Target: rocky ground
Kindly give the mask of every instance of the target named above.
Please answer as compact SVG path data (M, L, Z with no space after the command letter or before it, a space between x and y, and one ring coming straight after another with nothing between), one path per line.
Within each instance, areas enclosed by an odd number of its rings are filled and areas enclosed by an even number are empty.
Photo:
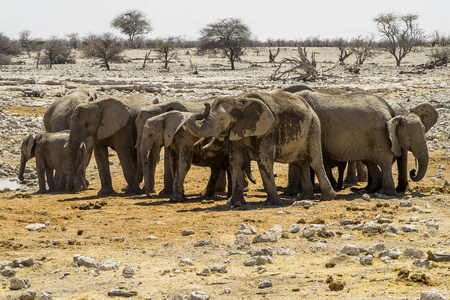
M94 159L87 170L91 189L75 194L60 193L37 195L34 161L28 162L25 186L13 191L8 190L15 183L8 180L17 177L21 142L29 133L43 130L42 115L52 101L76 88L95 89L99 95L141 93L152 99L200 99L217 95L232 95L249 90L269 90L292 85L293 81L273 82L267 80L276 67L267 63L268 49L260 49L259 53L253 49L246 52L235 71L230 71L226 60L219 57L200 57L182 50L167 72L158 68L162 65L157 59L142 69L144 50L126 51L127 63L113 64L112 71L106 71L93 61L77 57L77 64L36 69L32 59L20 57L26 64L0 68L0 189L0 295L0 299L101 299L117 297L139 299L292 299L296 298L313 299L437 299L450 298L450 262L435 262L427 259L427 251L438 253L450 251L450 186L450 68L446 67L418 73L414 65L428 61L426 50L419 50L407 56L402 67L395 67L393 59L384 52L362 66L359 74L348 72L345 66L335 66L338 55L337 49L307 49L315 52L319 70L333 69L323 73L323 79L309 84L313 87L335 87L372 92L387 99L394 106L407 108L429 101L439 112L439 122L427 133L430 161L426 178L417 184L411 183L411 191L391 197L364 193L362 184L339 192L336 200L326 202L312 201L297 202L291 197L283 197L282 207L261 206L265 196L256 165L252 167L258 181L246 194L248 206L233 209L227 208L225 193L205 200L198 197L209 177L205 169L193 167L186 178L187 203L169 203L167 197L126 196L118 191L125 184L117 157L112 152L111 159L114 186L118 194L110 197L97 197L99 181ZM277 184L281 193L287 182L287 165L276 164ZM296 49L282 49L278 59L294 56ZM162 189L162 164L159 164L156 189ZM411 156L410 168L415 166Z

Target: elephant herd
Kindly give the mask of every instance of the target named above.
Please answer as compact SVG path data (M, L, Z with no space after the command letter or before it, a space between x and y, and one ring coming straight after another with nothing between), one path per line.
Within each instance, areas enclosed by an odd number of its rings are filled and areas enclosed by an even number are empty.
M164 187L160 193L171 195L170 201L182 201L186 199L183 185L185 177L192 164L211 168L210 180L201 196L212 196L216 192L225 188L225 173L228 180L228 204L233 207L245 204L244 193L248 180L254 183L249 162L256 161L267 196L265 203L273 205L281 204L275 181L274 162L289 163L289 182L285 193L305 199L314 198L314 176L318 179L322 200L333 199L337 196L334 188L342 188L343 172L348 161L350 173L356 165L366 167L368 172L367 191L393 195L408 188L407 155L410 150L418 161L418 170L410 170L410 179L417 182L425 176L428 163L428 153L425 133L437 122L438 114L430 104L421 104L406 112L397 112L382 98L366 93L350 93L340 90L315 90L303 85L267 92L249 91L236 96L215 97L199 101L168 101L156 104L140 94L126 97L106 96L98 98L93 92L76 91L54 102L43 116L46 133L31 134L23 142L19 179L22 180L26 161L35 155L40 193L46 192L45 175L50 191L61 189L71 192L87 188L88 182L84 175L93 150L101 182L100 196L114 193L109 166L108 147L116 151L127 184L123 189L124 193L137 194L144 192L149 196L155 192L155 170L164 146ZM398 183L396 188L391 168L396 161L398 169ZM330 169L339 166L339 177L337 187Z

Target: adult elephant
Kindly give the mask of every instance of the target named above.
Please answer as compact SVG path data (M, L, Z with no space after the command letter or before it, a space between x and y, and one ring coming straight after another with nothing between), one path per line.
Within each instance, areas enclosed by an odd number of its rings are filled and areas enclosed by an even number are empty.
M54 101L46 111L43 118L45 128L47 132L57 132L70 129L70 119L73 112L76 106L83 103L95 100L97 96L95 92L90 90L76 90L71 93L61 98Z
M69 143L70 153L69 165L71 171L68 181L68 187L69 191L73 190L74 169L77 150L81 143L89 137L93 137L93 144L95 157L101 182L101 188L98 195L110 194L114 192L111 179L108 156L108 147L116 151L122 167L123 173L128 185L124 189L125 193L140 194L139 184L136 180L136 127L135 120L141 108L150 103L150 99L138 95L130 97L106 97L90 102L81 104L77 106L71 118Z
M215 99L209 110L209 105L206 106L206 116L201 115L194 115L188 118L186 125L189 131L199 138L230 139L230 159L233 191L229 201L230 206L245 204L242 184L246 157L257 161L265 189L268 195L265 203L276 205L281 203L275 183L273 169L274 161L285 163L295 163L301 170L301 175L306 184L302 185L302 196L306 198L314 198L313 185L309 179L309 164L318 176L323 198L328 199L334 198L336 194L332 188L323 168L320 132L320 125L318 117L308 104L301 97L282 91L277 91L269 93L249 92L233 97L220 97Z
M373 95L361 93L350 93L342 95L329 95L312 91L304 90L294 94L304 98L318 115L322 126L322 148L324 157L338 161L363 161L368 168L372 180L369 190L389 195L395 195L396 191L392 174L392 163L397 159L400 172L398 189L404 189L407 184L406 172L406 159L407 151L411 151L419 163L418 171L412 170L409 175L414 182L422 179L426 173L428 162L428 151L425 136L426 131L437 121L437 111L430 105L425 103L415 107L406 114L396 116L395 112L384 99Z
M201 194L203 196L214 196L216 186L221 170L227 170L229 166L229 161L228 148L229 141L216 141L209 145L204 141L196 143L198 139L189 132L184 125L186 120L194 114L190 112L174 111L170 111L148 119L145 124L142 134L141 148L140 152L144 174L145 190L148 197L154 186L154 181L156 164L159 159L160 148L164 145L167 155L164 160L170 160L171 172L173 176L171 201L184 201L186 198L184 194L184 179L192 164L199 166L208 167L211 169L211 175L207 187ZM253 182L250 172L250 165L248 162L246 172L248 178ZM228 191L231 195L230 179L229 184Z

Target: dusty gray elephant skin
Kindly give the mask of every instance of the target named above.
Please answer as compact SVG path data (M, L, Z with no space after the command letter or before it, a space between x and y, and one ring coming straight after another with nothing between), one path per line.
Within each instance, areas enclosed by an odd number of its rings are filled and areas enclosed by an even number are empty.
M46 131L51 132L58 132L64 130L70 130L70 119L73 112L76 106L83 103L95 100L97 97L94 91L77 90L61 98L54 101L46 111L43 118Z
M336 194L332 188L323 167L319 119L313 110L302 98L287 92L277 91L270 93L249 92L233 97L220 97L215 100L208 111L209 105L206 110L206 117L195 115L189 118L186 123L188 130L194 135L200 138L226 138L231 141L230 150L230 160L233 191L228 204L232 206L245 204L242 186L246 156L257 161L265 189L268 196L265 202L269 204L280 205L281 201L276 188L273 170L274 162L289 163L294 163L300 168L303 181L301 197L308 198L314 198L314 193L309 174L309 164L313 168L318 177L323 199L333 199Z
M159 158L160 148L164 145L165 151L169 153L170 164L173 175L173 191L170 201L182 201L186 200L183 186L185 177L192 164L199 166L209 167L211 170L211 175L206 189L202 192L202 196L214 196L216 184L221 170L225 170L229 167L228 145L228 141L221 142L217 140L203 150L207 142L196 143L198 138L189 133L185 126L186 120L194 114L189 112L171 111L151 118L146 121L142 134L141 151L144 174L145 190L147 195L150 197L151 187L154 187L154 175L155 165L157 161L155 157Z
M302 96L309 104L317 114L321 121L322 129L322 137L323 155L329 159L341 161L363 161L368 168L372 181L369 188L371 192L377 191L383 194L395 195L396 191L392 174L392 164L396 158L405 178L399 177L399 183L402 187L407 184L406 171L406 151L411 151L417 159L419 163L418 171L412 170L409 175L414 182L422 179L426 173L428 162L428 151L425 136L425 132L437 121L437 112L428 104L418 105L405 115L396 116L392 108L382 99L373 95L354 93L342 95L329 95L305 90L294 94Z
M132 97L106 97L90 102L81 104L76 107L71 119L69 144L70 152L69 166L72 172L76 159L76 152L81 142L89 137L93 137L93 144L95 157L101 182L101 188L98 194L101 195L114 193L109 166L108 151L108 147L116 151L120 162L127 185L124 189L125 193L140 194L141 192L136 177L137 152L135 147L136 143L136 126L135 121L140 109L152 101L142 96L137 95ZM73 181L74 175L71 171L69 178L68 186L69 190L73 190Z
M51 192L64 189L66 186L66 179L70 172L68 167L69 151L68 147L65 147L69 139L69 131L60 131L62 132L31 134L22 142L21 149L21 158L20 169L18 178L22 181L24 180L23 176L26 164L29 159L36 157L36 168L38 176L38 180L39 188L38 193L46 193L46 182L45 178L47 178L47 183ZM87 189L85 177L85 157L88 151L86 143L82 142L77 150L77 154L74 173L75 173L75 188L80 188ZM61 175L56 184L53 175L53 170L59 171Z

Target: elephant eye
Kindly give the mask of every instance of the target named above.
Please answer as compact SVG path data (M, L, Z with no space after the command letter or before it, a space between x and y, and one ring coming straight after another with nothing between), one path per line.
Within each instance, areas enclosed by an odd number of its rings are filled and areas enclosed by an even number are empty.
M89 126L89 124L87 122L85 125L85 128L88 128Z

